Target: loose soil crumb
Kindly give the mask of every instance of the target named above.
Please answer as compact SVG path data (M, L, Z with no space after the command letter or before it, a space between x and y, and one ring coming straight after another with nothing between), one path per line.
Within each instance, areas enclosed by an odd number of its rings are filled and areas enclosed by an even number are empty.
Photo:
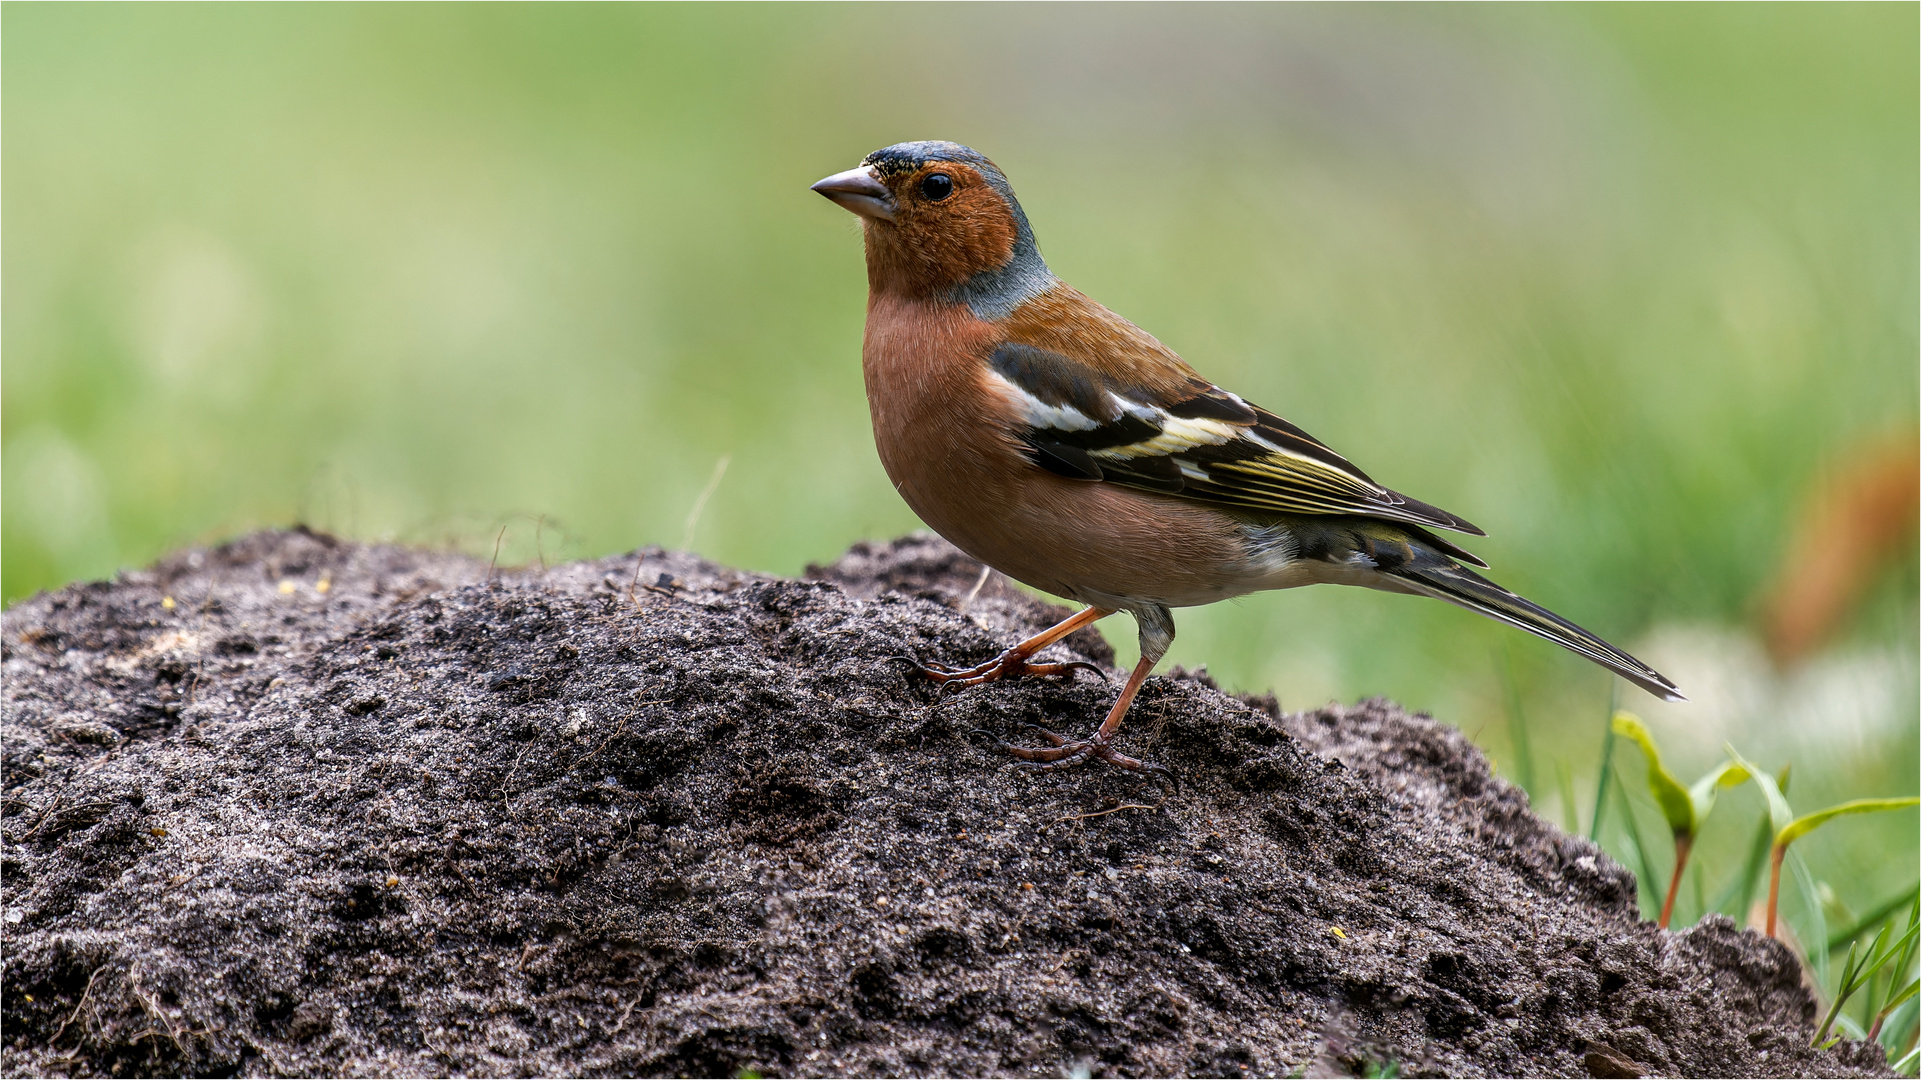
M941 696L892 655L975 663L1064 613L992 581L959 611L981 568L933 537L861 547L804 581L762 578L659 550L539 571L497 572L460 556L356 545L297 530L267 533L21 603L4 616L4 1051L6 1074L763 1075L1350 1075L1394 1065L1404 1075L1886 1075L1876 1047L1808 1051L1815 1006L1787 949L1717 917L1677 935L1637 920L1632 877L1592 845L1538 820L1458 731L1378 700L1290 715L1181 671L1149 681L1125 728L1124 748L1175 770L1178 793L1110 768L1039 773L998 755L994 740L1032 740L1027 723L1078 733L1096 724L1119 682L1023 680ZM1112 665L1101 638L1084 632L1051 653Z

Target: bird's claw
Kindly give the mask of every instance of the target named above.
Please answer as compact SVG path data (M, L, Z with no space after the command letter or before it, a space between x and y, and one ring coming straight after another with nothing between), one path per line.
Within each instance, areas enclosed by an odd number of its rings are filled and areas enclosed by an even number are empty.
M1032 674L1072 676L1075 671L1084 670L1094 674L1104 683L1110 681L1107 672L1098 665L1091 662L1078 660L1053 664L1033 665L1026 665L1026 672Z
M1179 794L1181 789L1178 777L1170 768L1156 763L1142 761L1140 770L1148 774L1149 778L1162 787L1170 794Z
M1098 665L1082 660L1042 663L1034 663L1010 650L984 663L968 668L960 668L903 655L884 657L881 662L898 661L910 664L921 677L944 685L973 686L1004 679L1030 675L1071 677L1075 672L1083 670L1093 673L1104 682L1108 679L1107 673Z
M1029 722L1023 722L1022 726L1031 729L1039 734L1049 742L1052 747L1064 746L1069 740L1058 734L1037 724Z
M875 663L903 662L915 669L915 673L925 677L946 681L945 677L954 674L955 670L941 664L922 661L915 657L903 654L883 657Z
M1043 748L1021 747L996 739L999 748L1038 772L1045 772L1099 760L1127 770L1144 773L1173 792L1179 792L1178 777L1167 767L1123 754L1113 748L1112 740L1097 735L1081 740L1072 740L1031 722L1022 724L1039 734L1049 745Z

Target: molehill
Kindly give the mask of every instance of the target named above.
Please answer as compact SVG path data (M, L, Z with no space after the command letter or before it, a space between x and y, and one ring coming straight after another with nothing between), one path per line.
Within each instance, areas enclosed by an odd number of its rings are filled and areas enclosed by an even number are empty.
M1814 1005L1788 949L1716 918L1676 935L1637 920L1632 877L1593 846L1542 822L1457 731L1379 700L1291 715L1180 671L1150 680L1129 720L1127 749L1173 768L1178 791L1108 768L1037 773L993 751L1032 723L1079 733L1100 715L1118 682L1025 680L940 696L891 655L976 662L1062 613L994 582L964 605L980 567L933 537L859 547L802 581L760 577L663 551L505 573L460 556L354 544L295 530L266 533L20 603L4 615L4 1072L8 1074L535 1074L1352 1075L1393 1064L1405 1075L1884 1075L1874 1047L1808 1051ZM1104 641L1084 632L1055 651L1112 666Z

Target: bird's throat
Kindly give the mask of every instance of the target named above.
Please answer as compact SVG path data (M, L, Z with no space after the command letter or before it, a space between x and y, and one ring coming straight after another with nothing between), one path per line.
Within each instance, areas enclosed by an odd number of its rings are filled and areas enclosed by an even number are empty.
M981 229L960 231L945 229L938 234L917 230L911 221L899 225L864 219L863 225L870 294L920 302L965 303L978 318L994 321L1005 317L1022 303L1056 284L1030 237L984 224Z

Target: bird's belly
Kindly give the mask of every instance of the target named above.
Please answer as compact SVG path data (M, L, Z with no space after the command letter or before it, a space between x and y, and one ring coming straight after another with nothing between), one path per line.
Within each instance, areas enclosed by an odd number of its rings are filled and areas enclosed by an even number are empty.
M896 484L923 521L967 553L1008 576L1045 591L1098 606L1128 608L1144 602L1176 607L1209 604L1264 587L1249 574L1245 550L1233 522L1203 507L1114 485L1062 479L1020 460L1010 476L1005 465L985 468L967 484L968 497L919 498L913 484Z
M897 491L929 526L973 557L1034 588L1099 606L1187 606L1210 603L1262 587L1249 580L1245 537L1240 526L1224 514L1194 503L1105 483L1066 479L1032 464L1012 429L1010 403L988 385L985 358L999 336L995 326L972 321L963 308L925 308L883 298L871 305L863 362L878 454Z

